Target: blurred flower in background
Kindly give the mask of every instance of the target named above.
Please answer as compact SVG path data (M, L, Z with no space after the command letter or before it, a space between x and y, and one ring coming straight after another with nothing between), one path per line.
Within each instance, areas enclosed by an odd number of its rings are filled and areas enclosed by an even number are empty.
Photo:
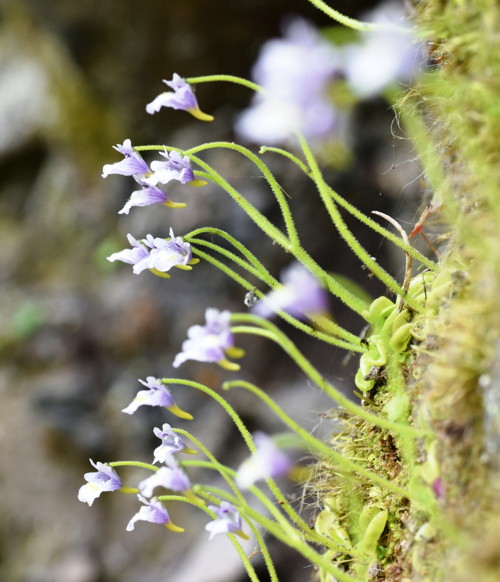
M256 303L252 310L254 314L266 318L272 316L278 311L284 311L299 319L304 319L309 314L328 314L328 294L313 275L301 263L295 262L284 269L281 275L283 286L270 292L266 297Z
M273 145L285 142L298 130L312 140L322 139L332 134L335 130L338 113L326 94L329 84L338 72L340 67L340 55L333 46L323 39L311 24L301 18L295 18L284 25L284 39L276 39L266 42L252 71L253 80L263 88L263 92L256 95L250 107L237 119L236 132L240 138L249 141Z
M248 489L256 482L263 479L284 477L289 474L293 467L293 463L289 457L280 449L275 445L271 437L264 433L260 432L256 432L253 436L256 450L252 455L241 464L237 471L236 478L236 484L243 490Z
M390 26L386 29L377 30L363 33L359 43L348 45L345 50L344 68L347 81L350 88L359 98L366 98L378 94L388 86L396 82L406 82L414 76L422 65L424 58L421 48L415 41L411 29L407 24L403 7L398 3L390 2L384 4L367 16L367 21Z
M244 140L261 144L274 145L287 143L297 130L313 144L322 143L335 137L341 132L346 114L346 102L340 107L333 95L344 80L352 94L352 105L356 100L368 98L380 93L392 83L409 81L418 70L424 60L419 46L415 43L410 27L406 24L404 11L400 3L388 2L367 16L365 20L381 25L380 30L359 33L356 41L338 44L329 41L310 23L298 17L289 20L284 27L284 38L265 42L252 71L252 79L264 89L254 97L250 107L241 114L235 125L236 135Z

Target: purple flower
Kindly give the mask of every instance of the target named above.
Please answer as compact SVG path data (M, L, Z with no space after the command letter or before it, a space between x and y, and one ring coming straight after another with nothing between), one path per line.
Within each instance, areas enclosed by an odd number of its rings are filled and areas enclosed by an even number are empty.
M306 316L326 313L328 309L328 294L319 284L316 278L300 263L296 262L292 264L283 271L281 277L283 286L270 292L266 297L254 305L252 309L253 313L262 317L269 317L279 310L284 311L301 320Z
M146 497L152 497L155 487L162 487L177 492L186 492L190 487L190 481L188 476L179 466L173 457L170 456L165 459L166 466L162 467L156 472L148 478L140 482L138 486L140 493Z
M190 269L189 264L192 260L191 246L180 237L175 237L171 228L170 230L170 240L166 240L161 238L154 238L150 235L147 236L147 244L151 246L151 251L149 257L149 264L148 268L154 270L162 272L167 272L173 267L177 267L186 269Z
M257 481L262 479L273 478L278 478L289 474L294 465L287 455L280 450L273 442L271 438L262 432L258 432L253 435L256 451L246 460L241 464L237 471L236 478L236 484L242 489L247 489Z
M198 260L192 258L191 248L189 243L183 241L182 237L175 237L172 229L170 229L170 239L155 238L151 235L147 235L146 239L140 242L135 239L132 235L128 234L127 237L133 248L114 253L106 259L112 262L118 260L133 265L133 273L138 274L147 269L151 270L156 274L168 277L165 273L173 267L177 267L183 269L191 269L191 264L195 264Z
M147 390L140 390L130 404L121 411L127 414L133 414L141 405L165 407L178 417L186 419L193 419L192 415L180 409L176 404L168 388L158 379L149 375L145 381L139 379L139 382L148 388Z
M173 524L167 511L163 505L154 498L149 501L139 494L138 499L144 504L136 514L132 517L125 530L130 531L134 530L136 521L145 521L157 524L162 524L172 531L183 532L183 529Z
M242 114L236 124L236 132L243 138L249 141L270 144L278 144L288 140L296 130L300 130L305 136L314 140L320 140L330 136L337 126L338 115L327 95L327 90L330 83L338 73L340 61L338 52L328 43L322 39L312 25L302 19L293 19L285 28L285 38L272 40L265 43L252 72L253 79L265 90L255 96L252 106Z
M195 181L195 177L191 165L189 156L182 156L176 151L170 152L160 152L160 155L164 156L168 161L162 161L156 160L151 163L152 174L144 179L144 183L155 186L159 183L166 184L172 180L177 180L183 184Z
M122 487L122 481L114 469L107 464L99 462L95 463L90 459L92 466L97 469L97 472L91 472L85 473L84 477L87 483L80 488L78 494L78 499L83 502L87 502L90 507L92 505L95 499L99 497L102 492L109 491L114 491Z
M171 81L163 80L164 83L174 90L162 93L146 106L147 113L152 114L156 113L163 107L170 107L177 110L184 110L190 113L195 117L203 121L213 121L213 116L203 113L200 109L195 95L191 86L175 72Z
M111 164L107 164L103 166L103 170L102 177L105 178L111 174L118 174L128 176L134 176L135 179L140 182L145 175L150 173L150 168L139 153L132 147L130 139L126 139L122 145L112 146L125 157L124 159L118 162Z
M137 274L146 268L147 262L149 258L149 249L143 244L138 241L130 234L128 234L127 238L132 247L131 249L126 249L111 255L106 259L112 262L117 260L134 265L133 271Z
M181 451L190 452L181 437L174 432L168 423L164 423L161 429L156 427L153 430L154 433L163 443L154 450L154 459L153 464L158 463L156 462L166 463L169 456Z
M151 171L144 175L135 178L143 186L142 190L138 190L133 192L130 198L124 206L119 212L121 214L128 214L130 209L135 206L146 206L156 204L161 204L173 208L182 208L187 204L170 201L166 193L157 186L159 183L166 184L172 180L176 180L184 184L188 183L193 186L201 186L206 184L206 181L196 179L191 166L190 158L187 156L182 157L177 151L169 152L160 152L160 154L167 158L167 162L156 160L151 163Z
M183 207L187 204L175 203L169 200L168 196L159 188L155 186L146 186L140 190L134 191L124 206L118 213L121 214L128 214L132 207L141 207L156 204L162 204L173 207Z
M205 529L210 532L209 540L211 539L216 535L223 533L235 533L241 537L248 539L248 536L242 532L242 519L236 508L226 501L222 501L219 507L211 505L207 507L216 514L217 518L205 525Z
M212 362L217 363L223 367L233 370L239 369L238 365L227 360L226 356L241 357L243 354L242 350L234 347L234 337L230 330L230 311L220 311L214 308L207 308L205 315L206 322L204 326L197 325L193 326L188 329L188 339L182 343L182 350L175 358L173 366L178 367L187 360L194 360L204 362Z
M404 18L404 11L399 3L389 2L378 8L368 16L367 20L380 24L394 25L390 28L374 31L364 32L361 43L346 47L344 67L347 81L354 93L360 97L365 98L375 95L392 83L399 81L407 81L413 76L424 61L422 51L414 41L409 28L405 30L402 25Z

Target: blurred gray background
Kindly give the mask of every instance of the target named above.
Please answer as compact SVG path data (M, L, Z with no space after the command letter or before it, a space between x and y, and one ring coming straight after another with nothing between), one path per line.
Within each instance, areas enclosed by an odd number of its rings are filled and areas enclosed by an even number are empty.
M247 76L264 40L278 35L284 14L299 14L325 27L332 24L304 0L193 0L136 2L131 0L3 0L0 4L0 478L0 582L239 582L246 579L235 553L222 535L208 543L203 527L207 517L184 505L169 506L174 522L186 527L186 534L174 534L141 522L132 534L124 528L139 506L134 496L103 494L90 509L76 498L89 458L103 462L121 459L152 460L152 450L157 443L151 429L165 422L191 430L226 463L235 467L246 453L236 445L238 433L217 405L188 388L172 388L178 405L194 413L195 422L178 421L167 412L141 409L132 417L120 413L140 387L137 378L180 375L216 388L226 379L241 377L261 384L302 423L327 435L332 428L320 414L332 406L273 345L253 337L237 337L247 352L240 374L226 372L216 366L190 363L175 371L170 365L190 325L201 323L206 306L244 311L244 291L201 262L192 272L176 271L168 282L147 273L135 277L127 265L108 263L104 257L126 245L126 234L166 236L171 225L178 236L199 225L214 225L238 235L277 275L290 259L262 236L225 194L210 186L201 189L169 188L174 200L188 201L187 209L134 208L128 216L116 215L133 189L133 180L121 176L100 177L102 165L120 158L111 147L129 137L134 144L163 143L186 148L206 141L231 140L234 117L249 103L250 95L244 88L219 83L199 85L197 94L204 111L215 114L215 123L202 124L183 112L167 110L150 117L143 108L163 89L162 78L220 73ZM330 171L333 186L364 210L382 210L411 223L415 221L422 188L409 144L391 133L394 115L384 101L375 99L357 108L350 137L354 161L345 171ZM307 249L326 268L353 278L375 296L385 291L368 276L331 229L313 189L284 160L268 158L291 200ZM271 218L279 219L278 209L255 169L230 152L213 152L206 158ZM355 361L343 367L344 352L306 340L292 331L293 338L333 382L350 392ZM235 391L227 396L251 428L279 432L284 428L249 395ZM313 571L289 550L272 545L281 581L308 581ZM378 260L400 277L401 263L382 242L364 229L356 234ZM334 7L353 16L376 4L372 1L337 0ZM336 318L357 333L363 324L339 305L331 303ZM146 473L123 470L125 483L132 485ZM206 473L193 474L196 481L214 479Z

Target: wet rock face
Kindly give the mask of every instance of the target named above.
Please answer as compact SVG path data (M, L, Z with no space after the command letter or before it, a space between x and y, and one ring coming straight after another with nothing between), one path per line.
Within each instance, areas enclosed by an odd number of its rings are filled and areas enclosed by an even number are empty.
M296 12L324 23L316 11L305 2L246 0L149 2L143 8L132 0L74 2L29 0L4 4L0 29L0 254L2 371L0 377L2 495L0 526L2 545L0 579L28 582L104 582L116 580L139 582L162 579L231 582L241 579L241 567L225 540L214 540L207 549L203 527L206 518L182 507L175 509L175 521L185 526L188 533L177 537L143 525L138 536L124 532L127 521L138 508L133 496L105 495L90 509L75 498L91 459L103 461L122 458L150 459L154 440L151 429L166 421L163 413L142 410L130 419L121 413L139 388L137 378L173 375L171 364L189 326L202 321L205 306L243 310L244 293L205 264L192 273L177 272L167 283L147 273L137 278L124 264L112 269L104 257L125 245L125 233L167 235L169 225L179 234L201 224L214 224L236 233L255 251L266 253L270 267L278 271L288 260L274 247L258 241L258 231L213 188L186 193L188 208L180 211L145 209L120 218L116 213L131 192L131 181L121 177L100 178L102 164L116 160L112 146L130 136L135 143L162 142L185 146L216 139L232 139L231 126L235 113L246 105L250 96L239 88L209 85L198 88L205 107L222 121L208 128L180 112L147 117L143 106L162 89L161 80L176 71L187 76L219 72L246 76L263 40L279 33L279 23L284 12ZM326 406L301 381L278 350L260 341L247 342L246 369L284 401L294 402L297 415ZM234 451L235 431L217 406L189 391L175 393L177 404L196 415L196 434L220 457L231 449L231 461L238 462L241 451ZM301 207L301 224L317 258L341 271L351 270L350 260L332 251L333 238L315 236L321 219L314 203ZM238 182L271 218L279 213L240 161L215 152L212 162ZM235 393L230 400L243 413L250 428L282 430L254 401ZM214 367L187 364L182 374L211 386L218 387L227 374ZM353 171L339 178L355 191L375 192L370 169L362 175ZM285 553L281 568L287 582L303 580L303 568L287 569L295 558ZM337 356L305 346L330 372ZM294 173L287 172L283 188L307 188ZM347 2L350 11L373 3ZM210 574L209 558L221 567ZM318 420L313 412L307 416L312 426ZM172 197L185 195L176 185ZM136 473L123 473L134 483ZM354 275L364 282L365 273Z

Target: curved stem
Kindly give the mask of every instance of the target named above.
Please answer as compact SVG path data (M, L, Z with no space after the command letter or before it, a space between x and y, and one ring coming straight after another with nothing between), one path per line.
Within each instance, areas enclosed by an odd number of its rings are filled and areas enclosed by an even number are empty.
M209 75L193 77L187 78L186 81L190 84L195 84L209 82L229 82L241 85L250 89L256 92L261 92L264 90L259 85L244 78L237 76L221 74L215 75Z
M438 267L436 263L426 257L411 245L405 243L399 238L387 229L383 227L377 222L366 215L349 202L329 186L327 186L328 192L335 202L356 218L361 222L397 246L424 265L429 269L433 271L437 271Z
M230 194L233 198L245 211L249 216L270 238L274 240L290 253L319 279L325 284L328 290L358 314L362 314L366 307L364 303L346 289L320 267L300 244L295 229L291 215L288 219L289 207L277 181L274 187L270 184L278 200L290 238L287 238L244 198L221 176L212 168L192 153L211 147L219 146L219 142L213 144L204 144L183 152L188 155L199 165L207 171L207 177L211 179ZM237 151L245 150L253 156L252 152L234 144L228 144ZM220 142L224 147L225 142Z
M193 237L191 234L183 236L183 239L191 244L202 246L219 253L243 268L251 274L261 280L270 280L270 286L274 286L279 284L277 280L273 278L267 273L262 273L243 259L232 252L216 244L206 240ZM196 248L192 251L199 251ZM201 258L206 258L206 254L205 256Z
M324 179L320 169L312 152L307 142L303 136L297 133L298 138L304 153L311 169L311 176L315 182L324 205L331 219L339 233L354 253L374 274L378 278L391 290L399 296L405 297L405 293L402 287L394 280L392 276L379 265L360 244L344 222L335 204L329 194L329 188ZM409 297L404 300L417 312L422 311L422 306L413 300L414 299Z
M248 149L238 144L227 142L211 142L213 143L204 144L197 146L186 151L186 154L190 156L199 152L209 149L220 148L233 150L243 155L255 165L256 165L268 183L279 205L286 228L287 234L291 244L300 246L299 238L289 206L283 191L281 187L274 176L260 158Z
M268 520L265 526L270 534L290 547L294 548L298 552L308 559L311 563L331 574L334 578L340 582L363 582L356 578L353 578L336 566L326 557L315 550L296 535L290 536L288 532L283 530L270 520ZM247 513L251 518L258 522L266 519L255 510L249 506ZM221 497L226 498L225 492L212 487L207 487L208 490L212 490ZM207 500L212 500L211 496L206 495ZM199 495L203 496L201 490Z
M216 235L219 236L227 241L241 253L253 267L265 274L269 279L276 283L277 283L276 279L272 278L268 271L257 257L246 247L238 240L228 233L220 229L213 227L202 227L194 230L187 234L184 238L187 236L192 237L202 234Z
M227 533L227 535L238 554L248 575L252 582L259 582L259 579L255 570L244 550L234 534ZM164 501L180 501L194 506L208 514L212 519L216 519L216 514L204 505L196 502L183 496L175 495L160 495L157 500Z
M360 345L360 338L333 322L328 322L328 330L332 335L319 331L291 316L287 313L283 311L276 311L277 315L298 329L313 337L331 345L354 352L362 353L366 350ZM193 247L192 250L195 255L209 262L243 287L249 291L253 291L258 297L263 298L264 294L256 289L252 284L229 267L209 254L205 253L197 248ZM249 270L253 275L262 280L272 288L276 287L273 282L279 283L272 277L268 280L263 278L256 272ZM321 326L326 327L325 322L321 320Z
M189 154L193 162L199 165L204 171L197 173L202 177L212 181L229 194L233 199L268 237L284 248L286 252L290 253L310 271L318 280L322 281L327 289L361 317L366 308L365 304L357 297L344 288L337 280L322 269L300 245L294 244L273 224L234 188L213 168L195 155ZM135 146L136 151L174 150L186 155L190 150L183 150L166 146L151 145L149 146Z
M343 208L353 216L376 232L390 241L431 270L435 271L439 268L436 263L425 256L412 246L404 244L398 237L375 221L351 204L337 192L327 184L325 182L325 189L339 206ZM303 170L305 174L311 177L311 172L302 161L295 156L286 151L279 148L262 147L261 152L272 151L283 154L292 160ZM145 146L135 146L136 151L169 151L173 150L181 153L185 153L183 150L163 145L149 145Z
M253 442L252 436L241 419L232 406L221 396L211 389L197 382L181 379L165 378L161 381L167 384L183 384L197 389L205 393L210 396L220 404L231 418L237 427L251 453L255 452L256 448ZM267 479L266 482L273 494L276 500L294 523L304 524L302 519L293 508L288 501L273 479ZM209 451L207 452L213 457L215 462L217 461ZM206 451L205 447L201 444L201 448ZM178 432L182 429L174 429ZM238 489L237 495L241 495Z
M353 414L367 421L376 426L402 434L415 437L426 436L426 432L393 422L370 413L364 408L354 403L331 384L325 380L318 370L314 367L289 338L271 322L250 314L232 314L231 321L235 323L240 322L254 325L234 326L230 329L234 333L247 333L266 337L281 346L284 351L290 356L309 378L329 396L335 402Z
M408 33L407 29L389 23L385 24L381 24L358 21L358 20L348 17L326 4L323 0L309 0L309 2L328 16L337 22L349 28L360 31L389 31L394 30Z
M281 188L272 174L261 160L247 148L230 142L210 142L185 150L169 146L161 145L133 146L136 151L176 151L183 155L188 155L192 161L205 170L206 176L228 193L243 209L247 214L266 234L270 238L282 246L288 251L290 246L290 242L285 235L233 187L212 167L195 155L196 152L217 148L231 149L242 154L252 161L259 168L269 184L279 203L287 229L294 238L296 244L298 244L298 238L289 208Z
M312 449L330 459L342 469L348 472L356 473L394 493L405 498L411 499L415 496L409 491L386 479L358 464L344 457L320 440L315 438L306 430L284 412L279 405L262 390L255 385L249 382L241 380L237 380L224 383L223 388L228 389L237 386L241 387L251 392L264 402L284 423L303 439L306 444Z
M159 467L146 463L137 461L115 461L108 463L111 467L113 467L130 466L144 468L155 472L158 471Z
M305 174L309 174L309 169L303 161L293 154L287 150L281 148L266 146L262 146L259 150L259 154L264 154L268 152L273 152L283 156L289 159L299 167Z
M135 146L135 151L176 151L184 155L189 155L192 161L202 168L206 173L197 172L200 176L205 177L216 184L230 195L234 200L266 235L288 251L290 250L290 242L286 236L259 211L221 176L215 169L195 155L188 153L194 150L205 149L208 148L203 146L211 146L211 144L203 144L191 150L183 150L169 146L159 145Z
M208 464L201 461L182 461L181 464L185 466L209 466L213 469L218 471L231 489L238 500L242 503L246 503L244 497L239 489L234 482L234 472L226 466L221 464L216 458L201 442L201 441L185 430L175 428L174 432L183 435L193 442L205 455L209 460Z

